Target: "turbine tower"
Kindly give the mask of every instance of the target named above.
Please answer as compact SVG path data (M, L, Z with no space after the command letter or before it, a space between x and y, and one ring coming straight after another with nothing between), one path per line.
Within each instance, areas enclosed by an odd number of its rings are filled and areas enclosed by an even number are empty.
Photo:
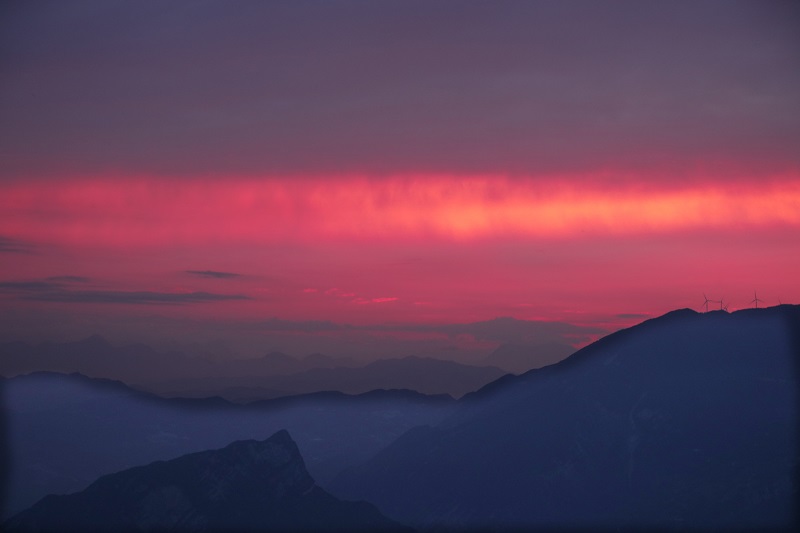
M705 294L706 293L703 293L704 299L705 312L707 313L708 311L708 305L710 301Z
M758 303L764 300L758 299L756 291L754 291L754 300L753 300L749 303L755 303L755 308L758 309Z

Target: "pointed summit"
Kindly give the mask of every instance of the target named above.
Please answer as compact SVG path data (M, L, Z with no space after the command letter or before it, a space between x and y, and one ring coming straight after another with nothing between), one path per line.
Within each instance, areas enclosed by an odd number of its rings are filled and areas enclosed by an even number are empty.
M101 477L82 492L68 495L49 495L4 524L5 531L130 531L153 530L189 531L331 531L379 531L383 530L406 531L403 527L387 519L372 505L362 502L342 502L318 487L307 471L297 446L287 431L281 430L265 441L237 441L221 449L194 453L168 461L161 461Z

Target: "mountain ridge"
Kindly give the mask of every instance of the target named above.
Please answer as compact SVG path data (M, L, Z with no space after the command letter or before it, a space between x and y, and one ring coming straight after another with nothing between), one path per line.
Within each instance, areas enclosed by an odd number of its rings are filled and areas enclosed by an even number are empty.
M297 446L286 430L280 430L264 441L248 440L234 442L220 449L197 452L166 461L158 461L103 476L78 493L47 496L28 509L9 519L3 526L10 531L134 531L160 529L166 530L211 531L222 529L229 531L275 530L280 531L364 531L381 530L404 531L409 530L383 517L374 507L364 502L342 502L318 487L307 471Z
M133 390L120 383L75 375L39 373L0 380L5 453L0 458L10 466L1 470L7 479L4 517L31 505L45 494L80 490L99 476L140 464L222 446L234 440L263 439L282 428L290 431L303 452L310 472L323 485L344 467L371 456L408 428L421 424L436 423L454 407L456 401L447 396L431 397L411 391L372 391L355 397L336 392L318 393L245 405L199 400L166 399Z
M800 306L773 308L720 314L678 310L605 337L559 363L518 376L507 376L462 399L454 413L434 427L412 429L364 464L343 471L329 487L336 495L367 498L389 516L420 528L619 529L675 529L786 528L797 523L793 505L797 495L797 418Z
M88 376L78 372L67 373L51 371L37 371L10 377L0 376L0 380L10 381L44 377L76 379L95 386L135 396L145 400L189 407L206 408L229 408L234 409L261 408L275 406L283 406L310 400L327 399L337 401L348 401L352 399L387 398L394 398L424 402L442 402L447 403L456 400L447 394L426 394L410 389L375 389L353 394L334 390L325 390L294 394L255 401L245 404L234 402L219 396L181 397L182 396L167 397L128 384L120 380Z
M9 377L43 371L57 372L66 374L77 373L91 377L121 381L137 389L165 397L197 398L218 396L234 403L244 403L324 391L339 391L349 394L358 394L378 389L408 389L431 395L446 394L457 397L472 391L504 374L500 368L462 363L448 360L415 356L381 359L360 365L320 354L312 354L300 360L279 352L271 352L259 358L218 361L189 357L177 352L162 354L143 344L115 347L101 336L95 335L75 342L59 343L46 342L35 346L18 342L0 343L0 374Z
M447 394L456 397L462 396L504 375L505 371L493 366L479 366L428 357L407 356L400 358L380 359L358 367L313 368L299 373L275 376L252 376L233 378L210 379L206 378L178 380L144 385L144 389L163 396L184 395L190 394L194 396L221 395L237 403L246 403L268 399L274 394L279 396L293 396L314 392L336 390L349 394L358 394L375 390L409 389L428 395Z

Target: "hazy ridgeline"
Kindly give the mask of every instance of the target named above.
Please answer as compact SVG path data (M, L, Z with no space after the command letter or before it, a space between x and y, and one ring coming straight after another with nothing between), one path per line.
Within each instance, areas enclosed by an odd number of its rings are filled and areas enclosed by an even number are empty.
M54 374L37 374L5 380L3 387L11 465L6 516L16 513L47 494L85 489L98 476L200 450L223 448L234 440L265 439L281 429L289 429L315 481L338 499L368 501L391 521L422 529L659 529L664 530L791 529L796 523L798 448L797 372L800 355L800 307L784 305L767 309L702 313L682 309L605 337L557 364L517 376L507 375L456 402L447 396L426 396L410 391L379 391L354 397L332 392L237 406L220 399L168 400L130 389L120 383ZM94 502L92 488L77 499L47 500L23 516L39 516L57 502ZM115 504L127 505L123 490Z
M564 342L524 342L538 326L532 322L501 318L462 327L490 337L515 341L503 343L468 364L458 359L467 356L456 349L447 359L425 356L425 349L410 356L374 360L318 353L297 357L274 351L252 358L193 356L178 351L162 352L143 344L116 345L97 335L76 342L49 342L34 344L19 342L0 343L0 374L9 377L39 371L82 374L86 376L120 380L136 388L167 397L198 397L219 396L239 403L328 390L357 394L377 389L410 389L426 394L449 394L455 397L471 392L509 372L519 373L561 360L575 350Z
M4 524L12 530L65 531L209 530L241 531L413 531L387 519L372 505L365 502L346 502L338 500L319 487L308 473L298 449L288 433L283 429L264 441L237 441L222 449L199 452L101 477L84 491L68 495L47 497Z
M284 400L273 400L246 406L232 404L220 399L198 400L169 400L132 390L120 383L73 376L41 373L4 380L3 389L10 466L7 487L6 516L19 511L49 493L67 493L82 489L99 476L153 461L171 459L187 453L222 447L236 440L252 439L263 440L280 430L287 429L298 444L311 476L323 486L345 467L364 461L410 428L423 424L436 424L452 410L453 402L448 396L428 397L409 391L380 391L355 397L331 392Z
M509 376L462 400L456 412L436 427L413 429L362 466L344 472L330 486L334 494L346 498L367 498L391 518L419 527L478 528L501 527L539 528L678 529L709 530L789 528L796 524L798 487L798 370L800 366L800 306L781 306L768 309L698 314L690 310L676 311L609 336L581 350L560 363L516 377Z

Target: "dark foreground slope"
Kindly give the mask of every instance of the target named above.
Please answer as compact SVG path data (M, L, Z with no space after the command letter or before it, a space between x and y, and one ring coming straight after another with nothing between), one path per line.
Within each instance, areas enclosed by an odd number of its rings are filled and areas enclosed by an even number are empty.
M409 391L375 391L355 397L331 392L262 402L245 406L231 404L220 399L190 400L168 400L132 390L121 383L70 375L39 373L0 381L0 430L7 432L0 442L7 446L7 454L0 454L0 460L8 460L8 469L0 468L7 489L0 521L32 505L47 494L72 493L83 489L100 476L158 460L166 460L190 453L220 448L236 440L264 440L280 429L287 429L297 442L311 475L323 487L344 468L365 461L412 427L422 424L436 424L452 411L455 402L448 397L430 397Z
M330 487L335 495L372 501L389 517L417 526L453 528L576 528L747 529L788 528L797 525L794 504L798 494L797 375L800 308L793 305L767 309L699 314L689 310L678 311L606 337L560 363L516 377L506 377L463 399L459 411L438 426L413 429L367 463L344 472Z
M222 449L189 454L166 462L161 461L102 477L78 494L45 497L31 508L10 519L4 526L8 531L140 531L144 530L231 531L306 531L403 530L402 526L385 519L374 506L363 502L342 502L318 487L306 470L298 448L286 431L281 431L264 441L237 441Z

